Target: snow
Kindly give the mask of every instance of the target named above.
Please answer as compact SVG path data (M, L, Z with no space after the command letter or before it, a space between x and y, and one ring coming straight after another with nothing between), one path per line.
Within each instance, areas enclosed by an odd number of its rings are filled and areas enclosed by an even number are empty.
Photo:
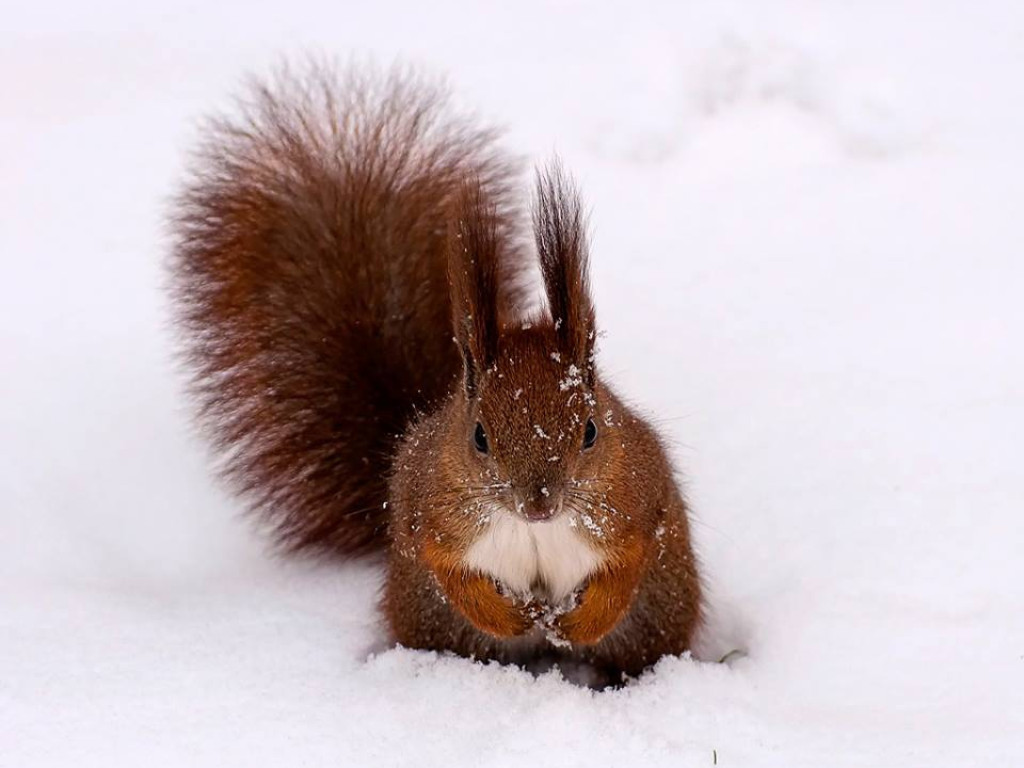
M603 4L311 3L38 3L7 7L0 35L0 207L0 530L0 766L416 765L927 766L1014 765L1024 756L1024 530L1020 437L1024 432L1024 216L1024 88L1024 9L1013 3L708 2ZM388 647L374 608L382 572L374 562L327 566L273 558L210 475L172 364L160 264L168 243L161 223L198 116L224 105L242 74L306 50L412 60L448 73L461 101L509 127L508 143L532 161L558 151L577 175L592 210L594 289L602 335L600 368L659 424L685 474L714 614L696 659L670 658L622 690L596 693L552 671L539 673Z

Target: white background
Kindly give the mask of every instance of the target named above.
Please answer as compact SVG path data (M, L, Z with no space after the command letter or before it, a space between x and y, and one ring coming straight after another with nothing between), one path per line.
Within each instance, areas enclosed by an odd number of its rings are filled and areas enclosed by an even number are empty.
M1017 2L729 2L599 5L581 3L291 2L23 4L4 9L0 26L0 766L568 765L724 766L1010 766L1024 761L1024 470L1024 260L1024 16ZM740 648L748 655L728 665L672 658L621 691L597 694L560 678L386 647L374 606L382 572L371 563L328 567L275 560L212 479L173 365L161 271L168 245L163 220L199 116L227 105L243 74L308 51L410 61L448 75L459 100L508 128L507 144L532 162L558 151L579 177L593 211L593 257L604 372L659 423L685 476L714 609L705 654Z

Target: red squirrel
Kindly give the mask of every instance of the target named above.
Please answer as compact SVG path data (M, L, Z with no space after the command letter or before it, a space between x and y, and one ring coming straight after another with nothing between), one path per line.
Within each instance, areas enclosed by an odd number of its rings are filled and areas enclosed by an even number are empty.
M496 133L452 112L445 90L403 70L380 73L315 66L252 84L233 115L210 120L173 213L172 291L201 421L222 455L225 475L288 550L350 557L385 549L387 574L382 604L393 640L403 645L519 664L549 653L619 674L637 674L666 654L686 652L701 618L701 588L685 504L655 430L611 391L595 367L595 312L589 288L586 224L577 188L556 163L538 172L530 225L518 189L517 165L498 149ZM529 310L528 277L538 262L547 303L543 310Z

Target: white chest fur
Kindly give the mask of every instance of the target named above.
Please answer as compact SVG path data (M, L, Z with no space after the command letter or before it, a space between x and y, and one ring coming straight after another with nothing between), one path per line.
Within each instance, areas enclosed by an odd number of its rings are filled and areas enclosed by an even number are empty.
M516 593L524 594L539 589L554 603L558 603L572 593L579 584L599 567L602 561L602 555L582 537L568 515L563 514L551 521L530 523L504 510L495 510L488 524L467 551L464 561L469 567L494 577Z

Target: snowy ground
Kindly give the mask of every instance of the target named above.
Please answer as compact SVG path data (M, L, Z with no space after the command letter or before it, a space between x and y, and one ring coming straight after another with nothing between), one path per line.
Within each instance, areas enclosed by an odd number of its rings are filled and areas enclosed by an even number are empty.
M5 8L0 38L0 765L561 766L1008 766L1024 763L1024 359L1024 15L1018 3L720 2L613 6L419 3L315 3L73 3ZM211 482L171 365L160 266L167 246L160 222L198 115L222 105L243 71L307 49L410 59L449 73L461 98L510 128L509 144L533 159L557 149L580 177L594 211L594 273L606 372L657 419L673 442L698 518L696 532L716 610L704 654L742 647L748 655L728 665L673 658L622 691L595 693L560 678L385 647L373 607L381 572L370 563L328 568L273 560L237 516L238 506Z

